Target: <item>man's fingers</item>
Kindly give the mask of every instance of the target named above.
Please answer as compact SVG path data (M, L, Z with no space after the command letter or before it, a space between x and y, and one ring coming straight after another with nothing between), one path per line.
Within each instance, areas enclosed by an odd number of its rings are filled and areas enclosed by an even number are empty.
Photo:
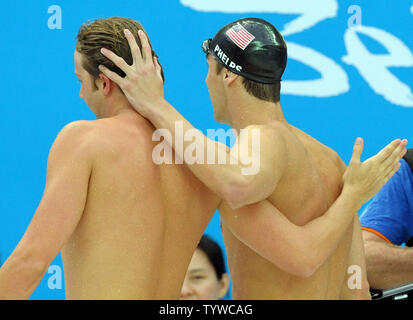
M360 138L357 138L355 143L353 147L353 152L352 157L350 162L352 163L356 162L356 163L360 162L361 155L363 151L364 146L364 142L362 138L358 137Z
M386 177L390 176L390 177L399 169L401 164L399 163L401 162L398 162L394 164L387 169L387 172L385 176Z
M123 86L123 84L124 78L120 77L118 74L110 70L104 66L103 65L99 65L99 70L108 77L108 78L114 82L122 88Z
M162 69L158 61L158 58L156 57L154 57L154 63L156 70L157 73L160 78L162 78Z
M388 159L397 149L400 145L401 141L400 139L395 139L397 140L394 140L384 148L375 156L373 157L376 161L377 159L377 163L380 164Z
M151 46L150 46L148 38L142 30L139 30L138 35L139 35L142 47L142 56L145 63L153 63L152 50Z
M408 140L407 139L403 139L402 142L402 144L406 147L408 143Z
M406 155L407 151L407 150L405 147L402 152L401 157L402 158Z
M399 161L394 167L390 170L389 171L385 178L385 182L387 183L387 182L399 169L401 165Z
M396 163L400 161L407 151L405 147L407 144L407 140L402 140L404 141L400 141L400 143L397 148L394 149L392 153L388 156L388 158L383 161L381 165L382 165L385 167L393 167L395 164Z
M118 67L127 75L129 74L129 71L130 67L124 60L124 59L116 55L116 54L109 50L105 48L102 48L101 51L102 54L110 60Z
M127 29L125 29L124 32L126 38L129 44L131 51L134 63L135 64L140 64L142 61L142 56L141 51L139 47L133 34Z

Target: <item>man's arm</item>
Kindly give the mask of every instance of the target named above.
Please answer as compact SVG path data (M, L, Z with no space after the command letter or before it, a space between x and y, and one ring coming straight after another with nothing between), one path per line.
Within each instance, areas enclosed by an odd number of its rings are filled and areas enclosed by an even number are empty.
M208 139L203 133L193 127L175 108L164 100L155 108L151 108L148 118L157 128L163 128L171 132L171 137L176 137L175 123L183 123L183 135L180 141L169 141L178 157L182 158L194 175L234 209L263 200L271 195L284 172L287 161L287 150L284 140L276 131L275 127L265 126L248 126L238 137L231 150L225 144ZM199 161L189 163L185 155L188 148L195 144ZM191 133L191 140L183 140L187 133ZM177 147L177 143L182 143L182 147ZM214 157L210 158L211 153Z
M125 79L103 66L99 66L102 73L118 84L134 108L151 122L157 129L166 129L173 141L169 141L178 157L182 158L196 177L221 198L228 202L232 208L237 208L266 199L273 191L282 175L286 164L285 149L284 141L275 134L273 129L267 126L254 126L246 128L245 139L238 138L232 150L228 151L226 145L209 139L198 130L193 127L179 112L164 99L163 84L160 74L159 64L153 59L151 47L145 34L140 30L139 35L142 45L142 50L140 50L133 35L124 32L129 43L134 61L132 66L128 65L124 60L108 50L102 48L102 54L112 61L127 74ZM184 151L195 145L201 160L197 163L189 163ZM184 144L178 148L174 138L178 132L176 125L182 125L182 136L178 136L179 142ZM256 164L258 168L251 168L251 163L245 163L246 157L240 157L241 153L251 155L252 165ZM213 164L208 164L208 155L214 153ZM224 155L224 161L220 162L217 158L220 153Z
M282 270L300 277L310 277L327 259L336 248L356 215L362 204L369 200L389 179L398 170L400 158L404 155L407 141L403 142L399 140L393 142L375 156L361 163L360 158L363 147L363 143L355 145L352 159L348 168L344 175L344 186L341 194L327 211L320 217L311 221L303 226L298 226L292 223L276 208L267 200L232 211L225 207L225 203L219 208L223 222L238 239Z
M319 268L337 247L359 206L354 204L350 193L343 192L326 213L303 226L298 226L289 221L282 213L267 200L232 211L225 207L225 202L219 209L223 223L239 240L283 271L298 277L307 278L313 275L315 271Z
M397 246L387 242L380 237L369 231L363 230L363 236L366 255L367 271L368 279L371 287L377 289L389 289L406 283L413 282L413 248Z
M21 240L11 255L0 269L0 299L28 299L39 283L53 260L67 241L76 227L83 213L87 197L89 180L92 169L91 153L93 149L89 143L90 129L82 123L73 123L64 128L55 141L50 151L48 163L46 185L43 197L30 224Z
M367 273L363 240L359 217L357 213L355 213L353 228L352 241L350 249L348 263L346 272L347 274L345 282L340 295L340 300L371 300L370 289L368 280ZM360 283L361 287L354 287L354 285L349 285L349 281L353 274L350 268L355 266L359 267L361 272L361 281Z

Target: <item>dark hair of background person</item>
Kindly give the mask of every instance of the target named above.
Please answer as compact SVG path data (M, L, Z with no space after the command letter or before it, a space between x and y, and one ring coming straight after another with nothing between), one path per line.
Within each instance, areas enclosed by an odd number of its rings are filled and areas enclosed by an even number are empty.
M214 269L218 279L221 280L222 276L226 271L223 254L221 247L217 243L207 236L203 235L199 243L197 248L203 251L207 256Z

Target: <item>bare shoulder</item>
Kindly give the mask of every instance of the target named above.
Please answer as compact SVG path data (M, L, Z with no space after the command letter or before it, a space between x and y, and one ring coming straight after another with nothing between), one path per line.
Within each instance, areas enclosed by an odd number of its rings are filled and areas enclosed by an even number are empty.
M288 130L285 125L278 121L274 121L269 124L259 125L251 125L245 128L249 132L250 136L254 134L254 131L259 133L260 138L261 142L265 143L266 146L270 146L275 147L279 152L287 146L286 140L288 140Z
M126 142L124 139L130 138L134 140L134 143L138 142L142 140L151 140L152 135L155 129L152 124L145 119L139 116L133 114L129 114L125 116L114 117L102 119L95 121L96 131L107 141L118 141L119 138L124 140Z
M271 123L265 124L260 124L262 125L257 124L251 125L245 128L249 130L256 129L257 129L264 132L262 133L269 134L278 135L282 135L284 130L287 129L285 125L279 121L272 121Z
M347 168L346 164L344 162L339 155L335 150L325 145L320 143L322 145L325 152L325 156L330 160L333 166L335 166L338 171L339 175L343 175Z
M62 151L73 152L77 150L88 151L86 150L92 151L93 143L97 135L95 121L76 121L70 123L63 128L58 135L53 145L52 149L58 149Z
M344 173L347 168L346 164L344 162L336 151L330 147L326 145L319 142L320 146L322 147L325 154L335 165L339 171L340 173L344 174Z
M339 172L343 175L347 168L347 166L346 165L337 152L333 149L323 144L321 144L325 149L327 155L335 165Z
M347 166L338 154L335 151L336 156L336 160L337 166L340 172L344 174L345 170L346 172Z
M136 121L129 119L121 119L115 117L89 121L76 121L71 123L64 127L60 133L58 138L71 141L73 143L81 145L95 151L103 151L106 149L113 149L113 147L130 143L139 144L139 141L146 140L151 135L153 131L145 121Z
M290 126L294 133L299 139L305 147L309 154L311 154L313 159L315 159L317 163L323 163L324 168L334 168L338 171L340 175L343 175L347 167L339 155L335 150L316 139L307 133L293 126ZM325 166L327 162L330 166Z
M58 134L50 150L48 159L47 172L48 176L59 171L64 167L73 168L73 166L85 166L85 168L91 168L96 154L95 142L95 127L92 121L77 121L68 124Z
M252 146L254 146L254 140L257 135L254 136L254 129L259 135L259 143L261 159L261 164L265 165L266 161L273 166L275 166L278 171L282 171L285 168L288 161L289 154L289 150L293 144L291 142L292 137L285 125L277 121L276 121L263 125L252 125L246 128L250 131L249 140L252 141Z
M92 131L96 128L96 122L98 121L94 121L78 120L80 121L75 121L68 124L60 131L59 135L62 136L68 136L68 137L72 136L77 137L75 136L80 136Z

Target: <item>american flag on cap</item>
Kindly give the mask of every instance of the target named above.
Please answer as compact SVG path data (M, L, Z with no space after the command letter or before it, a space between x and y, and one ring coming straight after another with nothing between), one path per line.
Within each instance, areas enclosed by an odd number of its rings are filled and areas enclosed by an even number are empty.
M230 28L226 33L233 42L239 47L243 50L256 38L250 33L241 25L239 23Z

